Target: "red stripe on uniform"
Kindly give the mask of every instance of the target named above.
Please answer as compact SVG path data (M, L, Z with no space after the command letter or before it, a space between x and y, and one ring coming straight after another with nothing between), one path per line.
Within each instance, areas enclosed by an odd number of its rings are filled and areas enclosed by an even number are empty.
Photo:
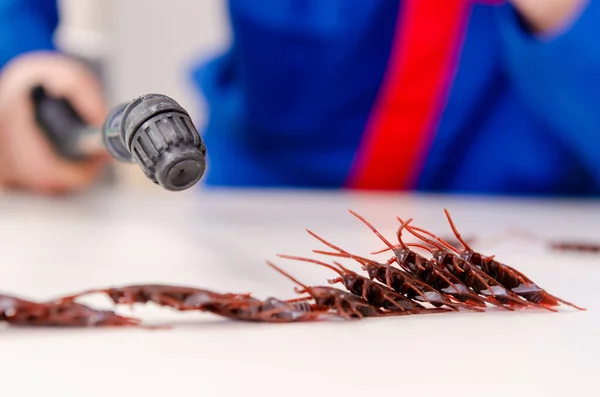
M449 87L453 80L456 61L465 32L471 4L470 0L404 0L399 12L400 21L396 32L387 74L369 122L348 182L348 187L358 189L396 190L413 188L418 179L432 133L436 126L444 105Z

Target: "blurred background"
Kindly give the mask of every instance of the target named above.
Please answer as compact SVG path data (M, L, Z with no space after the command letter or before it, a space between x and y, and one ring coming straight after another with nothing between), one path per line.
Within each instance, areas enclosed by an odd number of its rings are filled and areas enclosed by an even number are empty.
M229 45L229 25L226 13L226 2L221 0L205 0L194 2L187 0L60 0L61 24L56 37L57 45L71 54L84 58L96 65L104 81L107 96L111 105L129 101L141 93L152 92L165 94L175 98L193 117L199 129L205 119L205 105L188 80L193 63L203 58L209 58ZM156 189L135 166L119 166L115 169L118 184L140 188ZM162 55L148 60L148 54L159 49ZM197 34L189 35L190 25Z

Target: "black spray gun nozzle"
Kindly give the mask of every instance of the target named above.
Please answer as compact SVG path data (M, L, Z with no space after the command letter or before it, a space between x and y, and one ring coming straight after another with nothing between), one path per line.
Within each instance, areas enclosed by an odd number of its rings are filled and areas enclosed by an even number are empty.
M128 103L120 104L112 109L100 131L89 126L83 121L67 100L47 95L43 87L37 86L32 91L36 120L59 154L71 160L79 161L93 154L101 146L117 161L128 163L136 163L150 180L169 191L180 191L190 188L200 181L206 172L206 147L188 112L170 97L158 94L150 94L141 96Z

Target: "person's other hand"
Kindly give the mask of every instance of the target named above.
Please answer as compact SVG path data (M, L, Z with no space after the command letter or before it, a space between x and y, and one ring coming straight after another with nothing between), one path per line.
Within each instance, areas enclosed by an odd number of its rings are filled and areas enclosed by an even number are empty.
M577 16L581 14L589 4L590 0L510 0L515 7L528 24L533 33L540 34L546 34L558 30L562 30L569 27Z
M67 98L84 120L91 125L101 126L108 111L103 98L100 84L93 73L80 63L64 55L46 52L32 52L18 57L4 67L0 75L0 188L18 189L41 194L65 194L83 190L91 185L98 176L108 157L96 158L84 163L73 163L59 157L36 124L30 93L34 85L42 84L50 95Z

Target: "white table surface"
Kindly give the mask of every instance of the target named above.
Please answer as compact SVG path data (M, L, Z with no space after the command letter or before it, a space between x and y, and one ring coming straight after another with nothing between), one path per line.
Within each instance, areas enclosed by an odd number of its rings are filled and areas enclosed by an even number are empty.
M118 312L139 316L151 323L175 323L174 329L151 331L143 329L0 329L0 395L9 397L37 395L76 396L224 396L233 395L280 396L405 396L598 396L597 380L600 375L600 255L549 252L542 243L511 240L477 247L524 272L550 292L589 309L585 313L566 308L555 314L546 311L463 313L333 322L277 325L238 323L205 314L176 312L156 307L121 308ZM464 235L492 236L511 227L523 227L551 238L567 237L600 240L600 202L583 202L450 197L288 192L229 191L168 193L157 188L149 192L100 192L64 200L19 196L0 196L0 291L40 300L93 287L137 283L171 283L191 285L222 291L253 292L260 296L296 297L292 284L264 264L268 258L307 283L325 285L331 271L309 264L276 258L277 253L316 256L310 250L325 248L305 232L306 227L360 255L384 247L347 209L351 208L365 216L391 239L398 225L395 216L413 217L415 224L447 236L449 230L442 211L447 206ZM83 302L105 308L112 307L105 298L91 297Z

